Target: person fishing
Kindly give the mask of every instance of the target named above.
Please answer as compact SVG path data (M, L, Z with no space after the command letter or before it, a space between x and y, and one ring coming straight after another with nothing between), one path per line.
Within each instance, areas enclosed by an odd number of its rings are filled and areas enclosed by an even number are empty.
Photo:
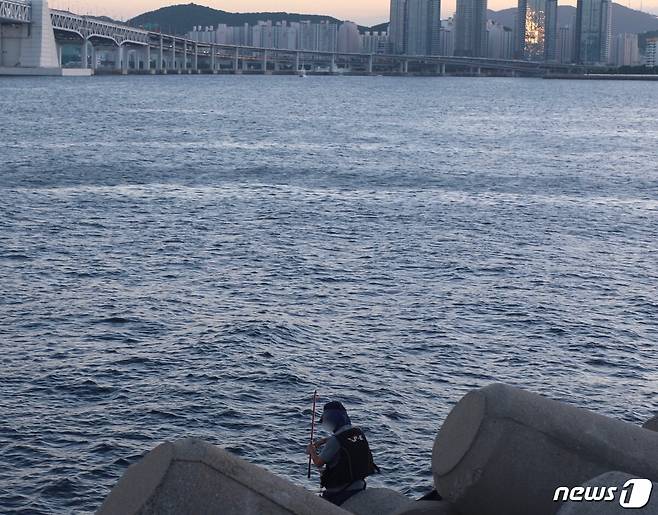
M333 401L324 405L323 412L319 422L332 436L310 443L307 447L307 453L315 465L320 468L324 467L321 473L321 485L324 489L321 495L324 499L336 505L340 505L357 493L366 489L366 477L379 472L379 468L375 465L371 451L365 435L361 429L352 425L346 409L339 401Z

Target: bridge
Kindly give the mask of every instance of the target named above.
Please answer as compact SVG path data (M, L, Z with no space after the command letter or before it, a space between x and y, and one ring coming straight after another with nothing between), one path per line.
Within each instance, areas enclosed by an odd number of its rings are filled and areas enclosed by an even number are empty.
M424 56L348 53L306 50L290 50L197 42L183 37L146 30L93 17L48 8L46 0L0 0L0 72L8 66L22 68L26 66L21 59L24 52L13 47L13 59L8 57L6 30L2 30L3 25L13 28L15 41L16 31L31 24L32 30L23 31L24 39L39 37L42 43L37 46L50 55L45 59L37 59L39 66L63 67L62 48L66 45L80 45L80 58L77 67L90 72L139 73L163 74L172 73L265 73L297 73L303 69L315 73L399 74L421 74L444 75L448 69L453 72L480 75L483 71L500 74L541 76L552 73L570 73L581 69L572 65L514 60L444 56ZM55 58L49 44L42 44L54 40ZM22 46L36 46L22 41Z

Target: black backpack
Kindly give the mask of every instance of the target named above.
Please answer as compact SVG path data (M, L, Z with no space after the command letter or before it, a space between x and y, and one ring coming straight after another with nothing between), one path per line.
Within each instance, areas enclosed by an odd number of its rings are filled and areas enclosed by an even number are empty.
M325 488L335 488L349 485L358 480L362 480L371 475L380 472L380 470L375 463L367 440L362 430L358 428L352 428L335 436L340 444L338 457L338 461L335 466L331 467L327 466L321 476L321 486Z

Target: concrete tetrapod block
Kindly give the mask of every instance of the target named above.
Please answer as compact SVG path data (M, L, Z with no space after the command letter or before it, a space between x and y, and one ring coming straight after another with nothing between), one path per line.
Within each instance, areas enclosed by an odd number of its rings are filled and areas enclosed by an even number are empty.
M655 415L655 416L645 422L642 426L642 428L657 432L658 432L658 415Z
M434 445L432 462L435 487L445 500L452 501L463 515L553 515L560 507L553 501L554 490L560 486L576 486L611 469L625 470L639 478L658 479L658 435L634 425L606 417L509 386L496 384L469 393L454 407L441 428Z
M383 488L367 488L367 489L351 497L341 505L341 508L356 515L391 515L403 508L414 504L414 501L394 490Z
M640 515L658 515L658 484L654 482L648 498L647 504L640 507L645 497L646 489L639 488L634 486L631 494L624 486L628 480L637 479L632 475L622 472L607 472L581 485L586 489L589 487L588 498L592 495L599 496L603 493L600 487L617 487L616 491L610 494L615 498L608 501L572 501L564 502L557 515L626 515L633 513ZM636 503L637 509L622 506L622 503ZM592 487L599 487L595 491Z
M455 510L454 506L450 503L445 501L417 501L412 503L412 505L405 507L397 511L392 515L460 515Z
M187 439L160 445L126 471L98 511L98 515L203 515L207 514L238 515L260 515L264 514L285 515L347 515L345 511L282 478L276 476L261 468L246 462L217 447L197 439Z

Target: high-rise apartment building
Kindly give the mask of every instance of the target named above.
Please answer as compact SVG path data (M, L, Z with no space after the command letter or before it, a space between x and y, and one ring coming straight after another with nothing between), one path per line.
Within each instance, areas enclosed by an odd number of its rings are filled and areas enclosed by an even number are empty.
M451 18L447 20L442 20L441 25L440 48L439 55L446 56L453 56L455 47L455 27L454 20Z
M519 0L518 5L515 50L515 57L535 61L554 61L557 57L557 0Z
M398 54L423 55L438 55L440 51L441 30L440 9L441 5L440 0L391 0L390 7L389 40L389 49L391 53Z
M406 0L405 7L404 32L404 53L408 55L439 55L440 51L441 20L440 17L440 0Z
M455 55L461 56L480 57L487 57L487 0L457 0L455 20Z
M344 22L340 27L338 31L338 42L337 46L338 52L345 53L359 53L361 50L361 39L358 27L354 22Z
M575 61L582 64L607 64L610 60L610 54L612 34L611 16L612 0L577 0L577 12L575 46Z
M658 38L649 38L646 43L645 60L645 65L653 67L658 66Z
M486 57L497 59L511 59L513 55L513 34L511 29L499 23L490 20L487 24L487 50Z
M613 41L610 59L611 64L618 66L634 66L639 64L640 60L638 38L637 34L622 33L616 36Z
M390 52L394 54L402 54L404 51L404 35L405 13L405 8L406 0L391 0L390 7L389 39Z
M362 51L366 53L379 54L386 54L389 50L389 37L387 32L366 32L361 35L361 43Z
M573 45L574 37L572 28L569 26L564 26L559 28L558 32L557 49L557 62L564 64L572 63L574 59L573 50Z

